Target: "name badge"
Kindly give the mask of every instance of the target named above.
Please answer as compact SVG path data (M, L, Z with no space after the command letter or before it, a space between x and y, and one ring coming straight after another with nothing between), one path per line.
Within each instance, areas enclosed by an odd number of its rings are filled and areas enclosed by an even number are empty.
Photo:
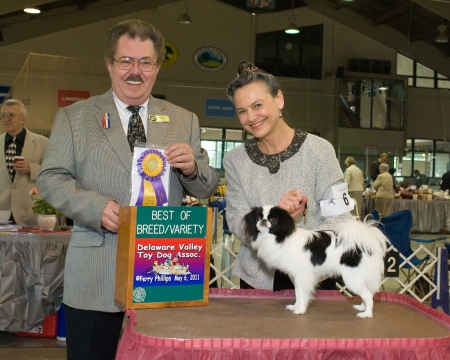
M170 120L169 116L165 115L150 115L149 114L148 119L150 122L154 122L165 123L170 122Z
M335 185L331 188L331 192L329 200L323 200L320 202L321 212L322 216L333 216L340 215L347 212L354 210L354 204L352 199L348 194L348 186L346 182Z

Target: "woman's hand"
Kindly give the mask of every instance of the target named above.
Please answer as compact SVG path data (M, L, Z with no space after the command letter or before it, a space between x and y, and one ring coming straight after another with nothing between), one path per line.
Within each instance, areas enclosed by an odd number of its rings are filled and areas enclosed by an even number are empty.
M279 207L289 212L291 217L295 218L304 212L308 200L308 196L303 196L301 189L294 189L283 195L278 204Z

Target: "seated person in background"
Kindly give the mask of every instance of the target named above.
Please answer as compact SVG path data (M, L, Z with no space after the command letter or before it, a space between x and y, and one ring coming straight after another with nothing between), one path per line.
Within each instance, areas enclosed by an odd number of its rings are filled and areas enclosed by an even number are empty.
M419 170L415 169L413 173L415 178L415 182L414 185L418 188L423 185L428 185L429 180L427 176L425 174L421 174Z
M441 190L445 191L446 190L450 190L450 171L447 171L447 172L443 174L440 184L440 186Z
M351 198L355 199L358 207L358 214L361 215L362 213L362 204L363 198L362 194L364 190L364 179L362 171L356 166L356 162L354 157L350 156L345 159L345 164L347 168L344 173L344 178L348 185L348 191ZM352 212L353 215L356 215L356 208Z
M24 104L18 100L12 99L8 99L2 103L0 116L3 125L4 133L0 135L0 144L2 147L5 161L3 163L5 167L0 176L0 210L11 211L10 221L22 226L28 225L29 226L37 224L37 214L34 214L32 209L35 201L31 198L30 193L31 189L36 188L36 180L41 167L48 142L48 138L30 131L24 127L27 116L27 110ZM20 161L13 161L13 156L22 156L24 159Z
M235 105L239 121L243 128L253 134L254 138L228 152L223 160L227 184L227 218L230 230L242 241L232 273L240 278L241 289L252 288L273 290L274 291L295 288L287 275L273 269L268 269L257 257L245 235L243 218L254 207L268 204L277 205L289 212L294 219L297 227L308 229L329 229L339 222L353 221L350 212L338 216L322 217L319 202L328 198L332 186L343 182L343 175L333 147L328 141L299 129L293 129L286 123L282 111L284 107L284 98L279 82L274 76L259 69L249 62L242 62L238 68L238 75L228 86L227 95ZM321 288L335 289L335 281L331 280L328 284L321 283ZM304 216L306 203L308 203L306 216Z
M385 216L389 215L391 211L392 200L394 199L394 195L393 182L392 176L389 172L389 165L382 163L380 166L380 174L377 178L372 187L377 191L375 202L375 208L379 214L380 219Z

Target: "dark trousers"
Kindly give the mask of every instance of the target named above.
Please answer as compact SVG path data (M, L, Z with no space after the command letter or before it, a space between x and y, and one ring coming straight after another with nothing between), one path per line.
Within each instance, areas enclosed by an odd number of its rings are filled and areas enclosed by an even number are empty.
M112 313L76 309L65 305L66 334L67 356L67 360L114 360L116 353L124 316L124 312Z

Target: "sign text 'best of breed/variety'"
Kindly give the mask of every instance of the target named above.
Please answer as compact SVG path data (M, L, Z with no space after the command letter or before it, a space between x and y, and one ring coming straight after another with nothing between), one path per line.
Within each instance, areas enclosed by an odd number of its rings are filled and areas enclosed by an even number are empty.
M115 301L130 309L207 305L209 290L209 268L212 213L208 207L178 207L131 206L120 208L115 289Z

